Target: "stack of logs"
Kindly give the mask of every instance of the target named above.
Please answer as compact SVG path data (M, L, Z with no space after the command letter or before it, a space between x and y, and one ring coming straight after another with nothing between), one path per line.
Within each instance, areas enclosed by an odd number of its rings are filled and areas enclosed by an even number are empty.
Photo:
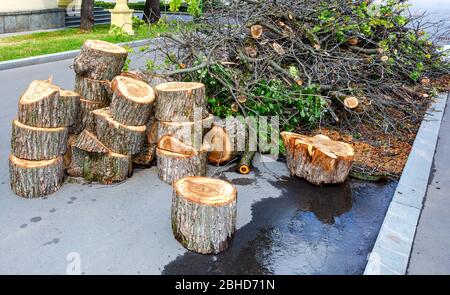
M207 151L203 146L203 137L206 131L210 129L211 125L214 121L214 117L207 112L207 101L205 95L205 86L201 83L170 82L160 84L155 87L158 98L156 104L155 117L157 121L157 144L156 153L159 178L163 181L170 184L186 176L205 176L207 164L206 155Z
M126 50L119 46L100 41L86 41L80 54L75 60L74 67L76 74L75 90L81 94L81 108L78 125L72 132L80 134L70 137L70 151L67 155L67 172L70 176L81 177L89 181L95 181L106 184L122 181L131 175L133 157L145 151L146 125L150 117L155 97L154 91L148 84L132 78L120 75L127 56Z
M14 120L12 125L11 152L9 160L11 189L19 196L27 198L41 197L52 193L60 188L64 180L64 163L62 155L66 152L68 139L68 129L75 125L80 101L79 95L75 92L64 90L52 84L51 79L44 81L33 81L19 100L18 118Z

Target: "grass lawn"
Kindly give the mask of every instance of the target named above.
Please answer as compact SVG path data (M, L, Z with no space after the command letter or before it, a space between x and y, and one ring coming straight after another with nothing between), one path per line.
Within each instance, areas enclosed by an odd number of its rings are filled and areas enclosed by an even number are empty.
M156 37L158 33L171 32L176 32L182 28L187 29L192 28L194 24L190 23L162 22L151 26L143 25L134 30L136 35L132 36L121 34L109 34L110 25L101 25L95 26L93 30L89 32L83 32L76 28L69 28L61 30L49 32L43 32L0 38L0 61L4 61L47 54L55 53L73 50L80 49L84 41L88 39L96 39L116 43L152 38Z

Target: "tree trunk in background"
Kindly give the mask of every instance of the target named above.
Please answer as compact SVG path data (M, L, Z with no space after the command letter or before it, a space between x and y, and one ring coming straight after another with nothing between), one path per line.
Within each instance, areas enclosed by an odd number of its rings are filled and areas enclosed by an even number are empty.
M161 16L160 7L160 0L146 0L145 6L144 7L144 11L143 20L148 23L157 23Z
M80 25L80 29L83 30L87 31L92 30L92 29L94 25L94 0L82 0L81 9L81 13L80 18L81 16Z

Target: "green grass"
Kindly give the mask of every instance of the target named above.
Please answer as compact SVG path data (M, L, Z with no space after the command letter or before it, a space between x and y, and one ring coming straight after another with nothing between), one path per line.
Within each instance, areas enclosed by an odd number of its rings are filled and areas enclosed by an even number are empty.
M143 25L135 29L135 36L123 35L114 35L109 33L110 25L101 25L95 26L93 30L89 32L83 32L76 28L69 28L61 30L49 32L43 32L0 38L0 61L4 61L42 55L80 49L84 41L90 39L102 40L114 43L118 43L152 38L156 37L159 33L176 32L182 29L192 29L195 24L189 23L163 22L149 26Z

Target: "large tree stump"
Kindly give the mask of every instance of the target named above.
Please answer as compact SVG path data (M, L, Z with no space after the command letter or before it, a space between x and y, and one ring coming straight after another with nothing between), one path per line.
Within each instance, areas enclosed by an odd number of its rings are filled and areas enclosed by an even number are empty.
M139 167L148 167L152 166L154 161L156 158L156 144L150 144L146 143L143 148L141 152L137 154L132 157L133 164L134 164Z
M128 126L138 126L145 125L149 119L155 98L155 94L152 88L147 84L138 80L122 76L118 76L111 82L113 93L112 101L110 107L111 114L115 121Z
M64 182L64 164L62 156L50 160L32 161L20 159L10 154L9 161L10 184L13 191L19 196L27 198L34 198L48 195L58 190Z
M170 82L161 84L155 87L157 94L155 117L160 121L169 122L188 122L195 121L206 118L208 116L207 105L205 94L205 87L203 83L185 82Z
M49 128L66 127L74 125L76 121L80 98L78 94L71 91L63 90L47 81L34 80L19 100L19 108L18 121L29 126L38 127L45 127Z
M67 148L68 130L66 127L52 128L31 127L23 124L14 119L12 126L11 147L11 153L18 158L29 160L49 160L64 154Z
M203 177L187 177L174 182L174 192L172 202L172 227L175 238L188 250L203 254L217 254L226 250L229 246L235 230L237 210L237 192L234 186L229 183L222 180Z
M132 155L138 154L143 148L146 135L146 126L129 126L118 123L111 116L109 107L93 111L95 118L95 128L98 139L107 147L114 152L119 154Z
M74 60L73 68L77 75L96 80L111 80L116 76L120 74L125 63L128 53L124 48L114 44L103 41L95 40L88 40L85 41L80 53Z
M69 134L78 134L82 131L86 129L86 130L94 132L95 130L95 122L94 115L92 111L103 108L107 107L108 105L104 103L80 99L80 107L77 116L76 124L69 128Z
M183 143L175 138L168 136L163 136L158 143L156 151L158 171L158 175L161 180L169 184L171 184L177 180L187 176L206 176L206 153L203 151L196 151L193 147Z
M76 74L75 83L75 91L80 95L81 99L98 102L105 105L109 105L111 101L112 93L110 81L106 80L95 80L77 75Z
M158 134L157 138L159 139L166 135L174 137L182 142L192 146L197 150L201 149L203 142L203 137L206 132L210 130L215 118L213 115L210 115L204 119L199 121L189 122L170 122L158 121Z
M292 174L302 178L315 185L339 183L343 183L347 178L352 166L354 154L353 148L349 144L332 140L326 136L322 135L317 135L313 137L287 132L281 133L286 148L287 158L287 164Z

